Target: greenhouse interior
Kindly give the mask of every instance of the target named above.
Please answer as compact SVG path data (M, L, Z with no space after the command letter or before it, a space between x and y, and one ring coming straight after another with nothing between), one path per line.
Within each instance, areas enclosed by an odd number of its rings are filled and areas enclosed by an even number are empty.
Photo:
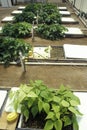
M87 97L87 1L85 0L0 0L0 130L87 130L87 105L86 101Z

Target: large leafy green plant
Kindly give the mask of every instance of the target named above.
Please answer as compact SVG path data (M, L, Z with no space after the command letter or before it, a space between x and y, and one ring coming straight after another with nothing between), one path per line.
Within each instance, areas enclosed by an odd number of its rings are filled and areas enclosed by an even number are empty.
M37 26L36 31L37 35L41 37L42 38L48 39L51 40L58 40L64 37L65 36L64 32L67 30L63 25L57 24L53 24L49 25L45 24L40 24L42 25L38 25L38 28Z
M49 15L45 12L41 12L39 15L39 20L38 18L39 24L41 23L45 23L49 25L52 24L56 23L61 24L61 15L57 12L55 12Z
M19 52L21 51L24 56L28 55L29 50L31 49L31 45L27 43L26 43L22 40L17 39L8 37L0 37L0 62L4 62L5 66L7 66L11 63L9 62L17 61L19 58Z
M49 15L53 13L58 12L57 6L56 5L51 3L46 3L48 4L43 4L42 7L42 11L47 13Z
M37 14L37 10L39 13L40 9L41 11L42 5L41 3L29 3L25 8L23 11L24 12L33 12L36 16Z
M23 21L30 23L32 23L35 19L36 16L35 15L33 12L23 12L23 13L15 15L14 18L14 22L25 22Z
M37 115L40 115L41 118L42 116L45 118L41 121L44 122L44 125L42 129L47 130L61 130L65 127L71 125L73 125L73 129L75 130L79 130L78 125L76 118L77 115L82 115L79 111L77 107L80 103L80 101L78 97L74 95L72 91L63 85L57 90L56 91L53 89L47 87L42 81L38 80L34 81L36 82L30 81L30 83L28 85L24 84L24 85L22 84L17 91L11 91L10 93L10 97L13 101L14 102L10 105L13 105L16 111L19 107L20 105L21 109L21 115L22 113L25 117L26 119L25 123L31 116L32 114L33 118L33 119L37 117ZM45 116L43 116L43 113L44 113Z
M20 23L11 24L13 23L8 23L4 25L2 29L2 33L3 35L12 37L19 38L27 37L31 36L31 33L32 25L26 22L18 22Z

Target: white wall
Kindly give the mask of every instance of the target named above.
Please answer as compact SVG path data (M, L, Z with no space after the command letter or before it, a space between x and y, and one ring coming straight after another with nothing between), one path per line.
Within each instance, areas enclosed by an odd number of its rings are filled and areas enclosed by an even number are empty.
M76 0L75 3L75 7L80 10L82 5L82 0Z
M75 7L81 11L85 12L86 14L87 12L87 0L76 0L75 5Z
M82 9L81 7L82 11L84 11L86 14L87 12L87 0L82 0Z

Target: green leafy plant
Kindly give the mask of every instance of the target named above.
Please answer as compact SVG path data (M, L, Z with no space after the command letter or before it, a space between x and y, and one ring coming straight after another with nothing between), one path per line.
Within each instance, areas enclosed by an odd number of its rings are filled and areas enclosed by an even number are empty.
M57 6L55 4L49 3L45 3L47 4L43 4L42 7L42 11L47 13L49 15L53 13L58 12Z
M39 24L41 23L45 23L49 25L52 24L56 23L61 24L61 15L57 12L53 13L49 15L45 12L41 12L39 15L39 20L38 18Z
M36 16L37 14L37 10L39 12L42 7L42 4L40 3L29 3L25 8L23 11L24 12L33 12Z
M8 23L4 25L2 29L2 33L3 35L12 37L19 38L27 37L31 36L31 33L32 25L26 22L18 22L20 23L11 24L13 23Z
M13 105L16 111L17 111L18 108L21 107L21 114L23 114L25 118L25 121L23 121L28 123L26 124L28 124L27 128L29 126L29 122L27 122L28 120L31 116L32 114L33 120L38 117L38 118L41 117L44 119L40 122L43 122L43 128L40 129L49 130L61 130L67 126L72 125L74 130L79 130L78 125L76 118L77 115L82 115L79 111L77 107L80 103L80 101L78 97L74 95L72 91L63 85L62 84L58 90L51 89L53 88L48 88L41 80L37 80L35 81L29 81L31 82L27 85L25 84L20 85L19 89L16 91L11 91L10 93L10 97L13 101L11 105ZM41 118L40 119L41 121Z
M14 22L25 22L23 21L30 23L32 23L36 18L34 17L36 17L34 13L32 12L23 12L22 14L18 14L14 16Z
M40 24L42 25L38 25L38 28L36 30L37 35L41 37L42 38L48 39L51 40L58 40L62 38L64 38L65 34L63 33L67 30L63 25L57 24L53 24L49 25L45 24Z
M17 61L19 58L19 52L21 51L24 56L28 55L29 50L31 49L31 45L27 43L26 43L22 40L17 39L8 37L0 37L0 62L4 62L4 65L7 66L11 63L9 62Z

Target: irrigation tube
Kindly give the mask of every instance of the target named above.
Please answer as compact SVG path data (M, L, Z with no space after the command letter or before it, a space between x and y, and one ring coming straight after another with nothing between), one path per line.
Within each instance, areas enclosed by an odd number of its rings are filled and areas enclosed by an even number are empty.
M27 64L28 65L43 65L56 66L87 66L87 63L71 63L73 62L68 63L60 62L62 63L54 62L56 63L50 62L51 63L47 62L25 62L25 68ZM17 65L17 63L15 62L10 62L10 65ZM4 62L0 63L1 65L5 63L2 63Z
M78 66L87 66L87 63L54 63L50 62L52 63L44 62L26 62L25 65L43 65L56 66L63 66L61 65L68 66L75 66L73 65Z

